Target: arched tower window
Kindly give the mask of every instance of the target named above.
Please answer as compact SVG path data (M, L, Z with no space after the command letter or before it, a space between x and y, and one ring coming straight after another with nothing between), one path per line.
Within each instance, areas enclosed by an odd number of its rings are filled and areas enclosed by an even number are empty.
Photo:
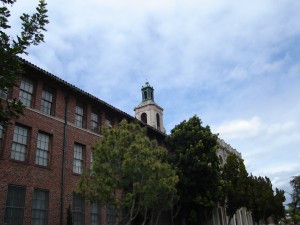
M144 98L146 101L147 97L147 91L144 91Z
M224 161L223 160L222 156L220 154L219 156L219 161L221 166L223 166Z
M147 114L146 113L142 113L141 116L141 120L145 123L147 124Z
M158 113L156 115L156 121L157 127L159 130L160 126L160 117Z

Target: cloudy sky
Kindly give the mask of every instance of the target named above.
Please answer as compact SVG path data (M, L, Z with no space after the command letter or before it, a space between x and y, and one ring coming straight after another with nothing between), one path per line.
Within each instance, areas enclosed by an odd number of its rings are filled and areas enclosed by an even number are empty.
M129 114L134 115L133 108L141 102L141 86L147 81L154 86L156 102L164 108L164 125L168 133L178 123L197 114L202 120L204 125L209 125L214 133L219 133L219 137L223 139L242 154L249 172L258 175L270 177L275 187L290 191L289 182L293 176L300 174L300 7L300 1L290 0L255 0L249 1L217 0L75 0L48 0L49 19L50 23L45 38L46 43L29 49L29 56L24 56L27 60L90 93ZM12 24L16 33L20 24L17 18L21 12L32 12L38 1L18 1L13 8Z

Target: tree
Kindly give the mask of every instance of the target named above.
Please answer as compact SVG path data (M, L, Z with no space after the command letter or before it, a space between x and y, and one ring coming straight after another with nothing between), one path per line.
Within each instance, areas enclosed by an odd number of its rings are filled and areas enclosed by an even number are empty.
M292 180L290 182L291 185L293 190L291 194L291 196L292 202L288 204L289 209L289 213L294 223L300 223L300 175L298 176L294 176Z
M225 203L226 211L229 218L228 224L237 210L243 207L249 207L248 180L248 173L244 164L243 159L242 159L233 153L230 153L227 158L226 162L223 169L223 179L226 184L224 190L226 198Z
M6 99L4 100L0 99L0 125L5 126L9 124L12 119L15 119L22 115L24 107L21 102L16 99L9 99L9 92L13 87L17 85L19 79L23 72L21 63L17 56L21 54L28 54L26 51L29 46L33 45L37 45L44 41L44 37L43 32L46 31L45 26L48 22L46 12L47 14L46 4L44 0L40 0L37 8L36 9L37 12L32 15L24 14L20 17L22 25L21 29L22 29L21 33L14 38L8 35L6 31L12 27L7 23L9 22L10 12L7 6L12 6L17 0L1 0L2 4L0 8L0 74L0 95Z
M150 141L146 135L146 130L135 123L127 123L124 119L117 128L112 128L106 127L103 131L103 138L93 148L93 160L92 175L88 170L81 178L79 184L79 193L92 201L96 201L114 208L116 215L115 223L118 224L122 223L131 224L139 218L142 218L139 224L156 224L160 213L164 210L171 209L176 199L176 190L175 186L178 181L178 178L175 172L167 162L167 150L161 147L154 141Z
M250 196L251 202L250 200L249 210L252 212L253 222L260 223L258 222L262 220L266 221L268 217L272 216L277 221L284 217L284 209L283 202L285 201L284 192L283 190L276 189L274 194L272 187L272 183L268 177L256 177L251 175L249 178L249 186Z
M183 224L190 224L202 222L209 218L213 208L218 204L221 185L219 161L216 154L217 148L217 135L212 134L209 126L203 127L202 122L197 116L194 116L187 121L184 121L171 130L171 134L167 139L167 143L170 150L169 160L171 164L175 166L179 177L179 182L177 188L180 196L178 206L180 208L178 216L180 216Z

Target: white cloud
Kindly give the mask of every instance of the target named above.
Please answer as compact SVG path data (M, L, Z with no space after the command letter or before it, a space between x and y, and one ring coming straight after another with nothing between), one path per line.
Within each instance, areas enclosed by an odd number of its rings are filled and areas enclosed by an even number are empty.
M84 1L72 0L59 1L52 0L48 2L50 24L45 37L46 43L30 49L30 55L26 58L39 66L132 115L134 107L141 101L140 94L141 85L147 80L154 86L156 100L164 109L164 120L167 131L171 130L176 124L196 114L226 141L243 154L248 169L270 175L275 184L283 184L293 172L295 160L299 161L300 131L298 127L300 111L300 89L299 39L300 33L299 15L300 1L287 0L243 1L237 2L225 0L155 0L151 1L139 0L88 0ZM38 1L17 1L14 16L24 11L32 11ZM279 174L280 170L286 171L287 175ZM13 20L13 24L18 24L17 20Z
M218 127L216 129L216 133L218 133L222 136L224 136L228 138L229 139L239 139L252 138L257 136L261 133L263 129L263 125L259 118L258 117L254 117L249 120L235 120L223 123Z

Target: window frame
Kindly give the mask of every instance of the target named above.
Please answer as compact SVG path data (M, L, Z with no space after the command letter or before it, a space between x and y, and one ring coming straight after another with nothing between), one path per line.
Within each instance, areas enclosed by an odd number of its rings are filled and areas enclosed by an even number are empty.
M54 109L53 107L55 103L55 93L54 89L51 88L47 86L44 86L42 92L41 100L40 111L44 114L53 116L54 114ZM47 95L48 96L50 95L51 100L47 99ZM50 109L48 106L50 105ZM45 104L46 102L46 106ZM48 103L49 105L47 105Z
M3 126L0 125L0 158L2 156L2 152L4 148L3 149L4 142L3 144L5 137L4 138L5 131L4 129Z
M52 143L52 136L50 134L40 131L39 130L37 137L36 153L35 156L35 165L41 166L44 167L49 167L50 165L50 158ZM46 149L39 148L39 141L43 141L44 140L39 140L40 136L38 135L42 135L47 137L48 138L47 149L48 147L47 151ZM46 152L47 157L40 157L40 154L38 157L38 152L42 152L44 153ZM43 160L44 162L46 159L46 165L40 164L38 158ZM44 144L47 142L43 142Z
M22 224L24 223L25 211L26 191L26 187L17 185L8 184L7 188L5 205L4 212L4 219L3 217L4 224L12 222L16 222L15 220L11 220L17 218L14 212L18 211L17 212L19 216L19 219L16 221L20 224ZM16 189L20 189L18 190L24 192L22 193L17 193L19 194L11 193L9 192L12 191L16 191ZM18 200L19 205L16 206L15 203L16 204L14 197L16 198L16 196L20 198L16 200ZM9 200L9 194L13 195L12 200ZM6 212L9 210L11 210L10 212ZM8 204L11 203L11 205Z
M35 86L35 82L30 78L26 77L22 77L20 82L19 95L19 100L27 107L33 108L34 98ZM31 91L27 89L32 89ZM30 98L27 97L30 96ZM23 86L24 83L24 88ZM25 97L26 95L26 99Z
M92 111L91 114L91 131L95 133L100 134L100 122L101 116L100 118L100 113L96 111ZM98 120L95 120L93 115L95 115L97 119Z
M48 225L49 206L49 190L39 189L34 189L33 193L32 202L31 222L31 225L34 225L34 222L33 222L35 218L34 217L34 212L38 211L40 212L42 211L44 215L43 224L44 225ZM43 192L45 195L45 207L46 208L42 209L36 207L36 209L34 205L36 199L35 198L37 195L36 191L37 192ZM40 224L38 220L38 225ZM39 199L38 199L38 200L42 201Z
M72 212L73 224L76 225L84 225L85 223L85 199L82 197L74 193L73 196L73 203ZM80 205L80 210L76 210L79 209L75 207L78 207L78 202ZM79 219L77 218L81 218L81 221L75 221L75 219Z
M85 128L86 126L86 107L83 103L79 102L76 103L75 112L75 126L81 128ZM81 109L82 113L78 110Z
M27 157L29 146L29 142L30 128L23 126L19 124L15 124L14 130L13 133L13 140L11 148L11 152L10 159L13 160L22 162L26 162L27 161ZM17 142L19 138L20 135L21 136L26 137L22 134L16 134L17 135L19 135L16 138L17 140L15 141L15 132L16 127L21 128L25 130L26 130L27 134L26 139L26 143L23 143ZM25 147L24 148L24 152L18 151L16 150L17 146ZM16 154L21 154L21 152L24 156L24 160L21 160L19 156L19 158L17 158Z
M90 207L90 225L100 225L102 220L102 208L100 203L96 202L91 202ZM96 208L97 212L93 211L94 209L94 205ZM96 218L96 219L93 218L97 217Z
M83 169L84 163L84 154L85 146L81 144L77 143L75 143L74 146L73 164L73 173L78 174L82 174L84 167ZM76 156L79 156L78 151L77 151L80 146L81 150L80 148L81 152L81 158Z

